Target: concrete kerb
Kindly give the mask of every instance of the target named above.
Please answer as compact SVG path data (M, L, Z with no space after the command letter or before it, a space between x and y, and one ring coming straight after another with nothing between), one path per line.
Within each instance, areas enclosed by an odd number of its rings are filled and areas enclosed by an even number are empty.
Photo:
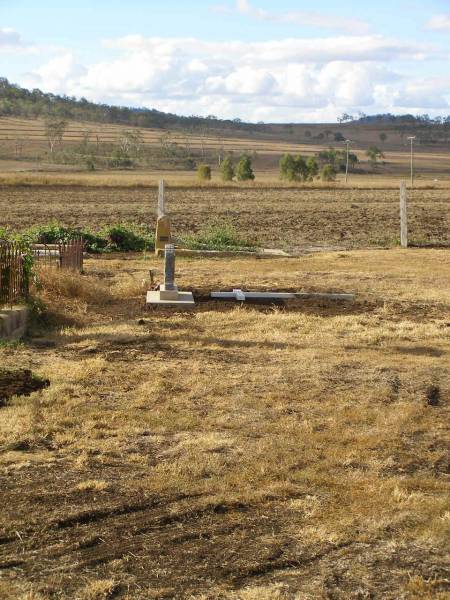
M177 256L192 257L219 258L242 257L265 258L290 258L292 255L282 250L262 249L254 251L238 250L227 250L223 251L217 250L195 250L176 247ZM165 255L163 250L157 250L157 256L162 257Z

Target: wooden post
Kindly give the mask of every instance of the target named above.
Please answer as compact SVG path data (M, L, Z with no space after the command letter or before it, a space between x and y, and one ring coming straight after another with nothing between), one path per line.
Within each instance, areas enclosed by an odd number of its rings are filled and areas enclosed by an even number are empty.
M407 211L407 190L405 182L401 182L400 189L400 237L401 245L404 249L408 247L408 234Z
M163 179L159 182L158 204L158 208L157 213L158 218L165 216L165 199L164 195L165 191L165 183Z

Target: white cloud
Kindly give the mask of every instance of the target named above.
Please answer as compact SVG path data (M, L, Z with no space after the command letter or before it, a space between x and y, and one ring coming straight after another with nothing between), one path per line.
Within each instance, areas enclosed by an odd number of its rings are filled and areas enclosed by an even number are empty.
M427 28L432 30L439 31L450 31L450 14L439 14L441 15L436 15L431 18L426 25Z
M24 41L19 33L15 30L11 28L0 28L0 53L29 53L35 51L35 46Z
M42 66L26 76L26 84L30 87L41 87L45 90L59 90L61 91L76 87L81 77L87 74L87 69L76 63L75 56L71 53L66 53L52 59Z
M329 14L305 11L291 11L283 13L268 12L251 4L249 0L236 0L236 11L243 15L262 20L272 21L281 23L343 31L347 33L356 34L365 34L370 30L369 25L364 21L350 17L346 18L335 14ZM214 7L224 12L233 12L225 6Z
M148 107L183 114L215 114L220 117L270 121L332 120L345 111L384 112L406 105L428 107L431 102L447 108L450 87L446 81L437 89L436 82L403 76L394 70L397 60L421 61L433 55L433 49L415 44L408 44L378 36L345 36L311 39L298 38L263 42L214 42L188 38L147 38L138 34L104 41L104 48L114 50L113 58L81 65L71 51L62 53L38 68L22 82L29 87L39 87L45 91L85 97L97 101Z

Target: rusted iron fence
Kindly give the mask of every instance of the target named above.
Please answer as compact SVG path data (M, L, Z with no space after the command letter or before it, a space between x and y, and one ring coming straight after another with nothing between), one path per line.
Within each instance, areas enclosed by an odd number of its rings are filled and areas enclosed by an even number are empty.
M41 264L82 272L83 268L83 263L84 241L82 237L55 244L32 244L32 251L35 261Z
M26 258L21 249L15 242L0 241L0 308L8 305L12 306L14 304L27 299L28 295L28 275L26 271L25 264Z

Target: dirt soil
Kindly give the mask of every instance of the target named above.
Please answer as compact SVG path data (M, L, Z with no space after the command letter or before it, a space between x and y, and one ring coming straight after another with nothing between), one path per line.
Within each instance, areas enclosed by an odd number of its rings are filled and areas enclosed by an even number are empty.
M345 190L239 189L235 190L215 189L168 189L167 203L176 235L197 231L216 219L231 220L240 232L265 247L299 250L311 246L352 248L357 247L395 245L399 238L399 193L394 190ZM71 225L98 228L105 224L127 221L154 224L157 200L156 189L91 188L87 187L22 187L0 186L0 227L19 229L54 220ZM450 246L450 190L421 190L410 193L409 206L409 240L413 243Z
M177 263L177 284L204 298L209 289L273 289L356 292L355 303L310 302L284 306L239 306L201 301L193 311L146 311L143 302L149 267L161 274L160 260L115 256L87 260L85 276L43 269L38 297L48 307L27 341L0 345L0 363L9 369L19 365L51 380L51 386L26 398L13 398L0 411L0 598L7 600L102 599L273 600L448 598L449 459L450 343L449 250L413 250L329 252L295 259L257 260L180 259Z

